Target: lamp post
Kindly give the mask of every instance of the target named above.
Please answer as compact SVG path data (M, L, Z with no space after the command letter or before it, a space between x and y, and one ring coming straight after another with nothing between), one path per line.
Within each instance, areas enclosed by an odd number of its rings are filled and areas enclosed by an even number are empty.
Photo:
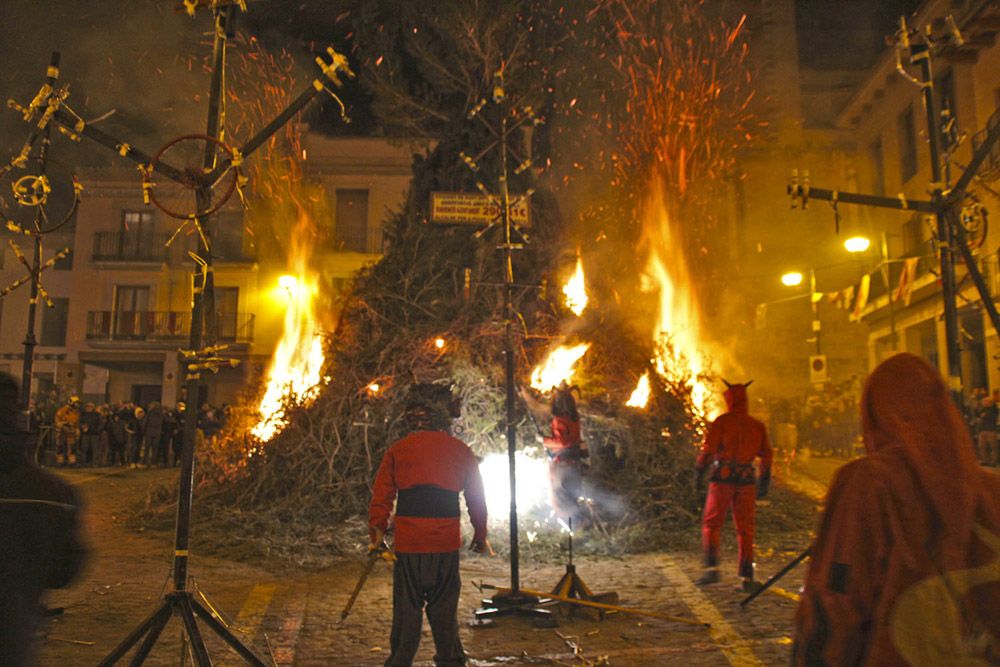
M816 289L815 269L809 269L809 298L812 316L812 330L815 335L816 347L816 355L821 355L821 343L820 339L821 329L821 322L819 318L818 307L818 301L815 299ZM783 274L780 279L782 284L788 287L796 287L802 284L804 278L801 272L794 271ZM795 298L801 298L797 296Z

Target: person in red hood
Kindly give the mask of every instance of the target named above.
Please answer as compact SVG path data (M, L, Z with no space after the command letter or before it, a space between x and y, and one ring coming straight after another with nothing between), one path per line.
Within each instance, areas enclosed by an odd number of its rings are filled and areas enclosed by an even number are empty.
M905 353L888 358L873 371L862 394L862 427L867 455L840 468L831 483L795 620L793 662L797 665L1000 665L1000 475L979 468L970 435L938 372L919 357Z
M581 437L580 418L576 403L572 393L575 388L563 383L553 390L551 408L551 436L543 436L543 444L549 457L549 468L551 503L556 515L565 520L575 520L579 512L579 502L582 492L584 459L590 455Z
M459 493L464 492L470 518L475 532L470 548L477 553L488 552L485 497L477 460L468 446L448 433L451 419L458 416L459 408L448 387L431 384L414 384L406 398L405 414L410 433L389 447L379 467L373 487L369 513L369 526L373 549L381 548L395 501L395 561L393 576L393 615L390 639L391 651L385 667L409 667L419 647L424 608L429 620L436 649L434 661L437 666L465 665L466 657L458 634L457 609L461 588L459 569L459 551L461 544Z
M727 389L724 395L729 410L710 424L696 462L696 467L700 477L710 473L710 482L702 520L702 532L705 572L697 583L703 585L719 582L718 561L721 532L728 510L732 507L738 542L739 574L744 590L751 591L754 587L753 547L755 527L755 498L766 496L769 487L773 454L764 424L748 414L747 389L752 381L743 384L731 384L726 381ZM758 481L754 468L754 460L760 458L760 476Z

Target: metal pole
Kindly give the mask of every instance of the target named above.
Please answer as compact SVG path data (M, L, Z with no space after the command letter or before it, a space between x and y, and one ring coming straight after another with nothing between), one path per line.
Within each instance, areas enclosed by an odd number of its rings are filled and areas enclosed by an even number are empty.
M179 495L175 535L174 590L186 590L186 584L191 512L193 500L193 471L200 393L200 372L187 373L184 359L180 363L186 374L187 409L185 416ZM190 351L197 352L207 345L213 345L217 331L214 309L214 283L212 273L212 258L210 244L210 231L207 216L198 219L204 236L200 244L200 255L206 263L194 277L192 288L192 310L189 341ZM220 122L219 113L228 32L232 30L235 13L235 4L216 11L216 26L213 57L213 71L210 92L207 134L212 137L218 136ZM202 184L196 189L196 206L198 211L206 210L211 200L211 185ZM212 167L216 156L215 145L207 142L203 165L207 171Z
M516 491L516 457L515 394L514 390L515 372L513 333L514 314L513 309L512 237L509 188L507 178L507 119L505 105L501 104L500 158L501 156L500 183L504 232L503 256L504 284L505 346L506 427L508 451L510 498L510 542L511 594L516 597L520 593L519 570L519 550Z
M948 382L953 398L958 405L962 406L962 379L961 354L956 297L956 282L953 253L953 236L950 218L944 210L942 172L940 160L941 137L935 106L930 48L927 44L913 43L910 48L911 63L921 65L922 90L930 153L932 200L936 209L935 215L940 256L940 273L946 337Z
M27 327L25 338L23 342L24 350L20 400L23 418L22 426L27 432L31 425L30 408L34 350L37 344L35 333L35 323L37 316L37 307L42 259L41 225L43 221L40 203L35 214L33 239L34 239ZM39 154L39 176L45 176L47 154L50 143L50 127L47 123L42 133L42 143ZM54 88L59 76L60 52L52 52L46 78L47 85Z
M821 322L819 318L818 303L814 298L816 291L816 283L815 270L810 268L810 292L809 297L812 315L812 329L815 335L816 349L816 356L821 355Z

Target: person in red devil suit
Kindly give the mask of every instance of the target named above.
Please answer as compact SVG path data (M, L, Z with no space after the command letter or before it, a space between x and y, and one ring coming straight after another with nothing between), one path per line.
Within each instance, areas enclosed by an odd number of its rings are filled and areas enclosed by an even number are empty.
M861 417L866 455L842 466L836 473L828 491L795 621L794 665L1000 665L1000 475L979 467L970 434L937 369L912 354L900 353L879 364L869 377L862 396Z
M582 488L583 460L590 455L581 437L580 418L572 392L574 388L563 383L553 391L551 407L551 436L543 436L543 444L549 457L549 474L551 490L551 503L556 515L565 520L577 519Z
M721 530L731 506L738 540L739 573L744 590L752 591L756 585L754 581L753 547L755 528L755 500L765 496L769 488L773 455L764 424L748 414L747 388L753 381L742 384L731 384L726 381L727 389L724 394L728 410L710 424L695 465L701 478L709 474L709 487L703 515L702 532L705 572L697 583L703 585L719 582L718 564ZM760 458L759 480L754 469L754 460Z
M573 392L578 389L563 382L553 390L550 408L550 435L545 435L539 426L539 437L549 459L550 500L553 511L560 519L578 521L580 507L579 500L582 495L584 460L589 457L589 452L581 436L580 418ZM521 389L521 395L537 427L546 411L544 404L537 400L527 390Z

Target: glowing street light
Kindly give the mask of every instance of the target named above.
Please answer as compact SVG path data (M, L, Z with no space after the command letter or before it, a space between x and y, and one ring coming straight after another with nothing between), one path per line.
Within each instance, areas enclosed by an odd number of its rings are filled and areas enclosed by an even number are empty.
M803 275L799 272L790 272L781 276L781 283L786 286L792 287L800 285L803 280Z
M844 247L848 252L855 253L865 252L870 246L871 241L867 238L862 236L854 236L844 240Z

